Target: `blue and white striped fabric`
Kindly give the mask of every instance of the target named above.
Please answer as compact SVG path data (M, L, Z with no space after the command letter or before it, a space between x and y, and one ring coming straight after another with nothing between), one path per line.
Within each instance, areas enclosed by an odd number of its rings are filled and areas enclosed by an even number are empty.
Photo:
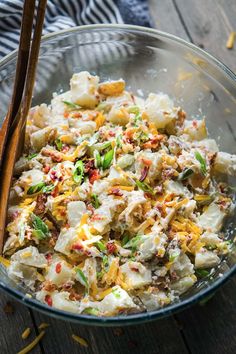
M151 26L147 0L48 0L47 8L45 18L45 22L43 34L49 33L65 29L79 25L95 24L102 23L125 23L146 26ZM0 0L0 59L18 47L20 30L20 26L23 6L23 0Z

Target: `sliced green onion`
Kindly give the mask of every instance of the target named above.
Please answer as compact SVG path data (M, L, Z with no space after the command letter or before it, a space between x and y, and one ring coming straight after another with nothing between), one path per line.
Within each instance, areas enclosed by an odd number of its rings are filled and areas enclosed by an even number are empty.
M129 240L129 236L127 235L125 235L122 240L121 242L121 246L124 247L125 243L126 245Z
M49 231L48 227L44 221L39 217L33 213L31 213L31 218L33 230L33 235L39 239L40 240L47 238L49 235Z
M106 247L101 241L97 241L95 244L96 247L102 252L106 251Z
M181 181L188 179L190 176L194 174L194 171L190 168L185 168L178 176L178 180Z
M80 268L77 268L76 271L76 275L79 282L87 289L88 289L88 282L87 278L84 273Z
M83 162L79 160L80 161L77 161L75 165L75 169L73 173L73 179L75 182L76 183L81 184L82 180L84 176L84 167Z
M97 316L99 315L99 311L95 308L89 307L91 308L86 308L83 312L83 313L92 315Z
M153 195L154 193L153 189L146 183L144 182L142 182L138 180L135 181L137 182L135 182L138 188L144 191L145 192L149 193Z
M196 269L195 272L198 277L203 278L209 275L210 273L208 270L204 269Z
M99 208L101 204L98 199L98 196L96 194L92 194L91 196L92 200L92 204L95 209Z
M30 160L37 156L38 154L37 153L33 153L33 154L27 156L27 159Z
M103 170L105 170L109 168L112 162L114 155L114 149L109 150L103 157L102 160L102 166Z
M69 106L67 107L74 110L78 110L81 109L81 106L78 105L72 102L66 101L61 101L67 106Z
M202 174L204 175L208 172L207 171L206 161L198 151L195 152L195 157L198 161L200 163L201 169Z
M28 189L27 194L30 195L35 194L39 192L46 186L45 182L41 182L37 184L32 186Z
M134 105L135 106L131 106L128 108L128 112L130 113L137 114L135 115L140 114L140 110L138 106Z
M95 166L97 168L99 168L101 166L102 162L101 156L99 152L97 151L99 150L95 150L93 156L94 154Z
M123 247L126 248L131 248L133 252L134 251L135 251L140 243L142 242L142 236L138 235L135 237L134 237L127 242Z
M42 188L42 192L44 193L48 193L52 191L55 187L55 185L51 184L52 185L47 185Z
M121 296L118 290L119 289L113 289L112 291L113 295L117 298L120 298Z
M60 138L58 138L55 140L55 144L58 151L61 151L63 146L63 144Z

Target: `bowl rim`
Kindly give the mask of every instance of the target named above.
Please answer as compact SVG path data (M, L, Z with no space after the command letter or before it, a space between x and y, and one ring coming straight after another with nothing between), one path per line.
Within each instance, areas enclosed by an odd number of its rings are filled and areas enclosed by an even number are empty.
M17 300L22 303L49 316L83 324L85 325L108 326L113 326L139 324L168 316L184 309L211 296L223 284L236 274L236 264L221 277L210 284L207 288L200 290L197 294L193 295L188 298L172 304L167 307L161 308L153 311L128 315L115 316L109 317L100 317L89 315L76 314L72 312L60 310L46 305L31 297L15 289L10 287L0 280L0 288ZM55 38L61 35L76 32L87 30L106 30L104 29L124 30L140 32L144 32L155 35L175 41L199 53L204 57L214 63L220 69L224 71L224 73L232 82L236 86L236 74L218 59L204 50L189 42L183 39L171 34L151 28L146 28L146 27L122 24L97 24L91 25L78 26L44 35L42 39L42 43L52 38ZM16 49L0 60L0 68L16 56L18 50Z

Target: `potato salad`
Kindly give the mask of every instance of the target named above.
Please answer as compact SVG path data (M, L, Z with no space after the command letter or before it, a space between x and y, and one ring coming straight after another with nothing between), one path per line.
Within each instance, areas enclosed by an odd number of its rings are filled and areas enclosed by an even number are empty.
M14 178L9 200L7 234L2 261L5 265L9 276L15 283L21 283L30 294L43 303L61 310L98 316L114 316L155 310L176 301L201 279L209 277L230 249L230 243L221 231L225 219L234 209L230 187L225 182L225 175L236 175L236 155L219 151L216 141L208 137L205 119L192 119L164 93L150 93L145 99L136 96L126 89L124 79L100 82L100 78L85 71L73 75L70 81L70 90L61 94L54 94L50 104L42 104L31 109L27 123L24 153L15 165Z

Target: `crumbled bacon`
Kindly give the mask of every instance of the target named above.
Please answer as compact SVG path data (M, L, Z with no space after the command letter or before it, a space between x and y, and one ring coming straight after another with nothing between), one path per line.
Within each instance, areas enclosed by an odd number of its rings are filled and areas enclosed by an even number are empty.
M62 161L62 157L60 153L60 152L50 149L44 148L41 150L41 154L44 156L51 157L52 161L55 162L60 162Z
M48 280L44 282L43 285L43 290L50 292L55 291L56 289L56 285L54 284L52 284L52 282Z
M107 250L109 254L114 254L117 249L117 247L114 242L108 242L106 246Z
M76 243L72 245L71 249L77 251L82 251L84 248L82 244L80 243Z
M89 173L89 180L92 185L95 181L96 180L100 179L100 177L99 170L97 169L92 169L94 170L90 170Z
M122 196L123 194L119 188L111 188L111 191L110 189L109 194L111 194L117 196Z
M52 297L48 294L45 296L45 301L48 305L49 306L51 307L53 303L52 301Z
M43 171L46 175L50 170L50 165L49 164L45 164L43 168Z
M94 169L95 165L94 167L94 160L92 159L90 160L88 160L84 165L84 172L87 173L92 169Z
M45 256L45 257L47 261L48 265L50 265L52 261L52 254L51 253L47 253Z
M41 215L45 213L46 207L47 198L46 194L39 194L37 197L36 204L34 212L37 215Z
M139 180L142 182L146 179L149 169L149 166L144 166L144 167L141 172L141 176Z

